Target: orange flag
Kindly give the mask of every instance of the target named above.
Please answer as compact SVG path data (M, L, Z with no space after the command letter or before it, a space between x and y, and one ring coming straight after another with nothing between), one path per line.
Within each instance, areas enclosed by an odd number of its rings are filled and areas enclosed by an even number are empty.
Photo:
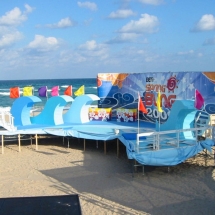
M148 113L148 112L144 105L140 96L139 94L139 100L138 98L139 102L138 101L139 105L139 110L146 114Z
M20 94L19 87L13 87L11 88L10 89L10 98L19 98L20 96Z
M64 92L64 95L72 96L72 86L70 86L72 85L68 86Z

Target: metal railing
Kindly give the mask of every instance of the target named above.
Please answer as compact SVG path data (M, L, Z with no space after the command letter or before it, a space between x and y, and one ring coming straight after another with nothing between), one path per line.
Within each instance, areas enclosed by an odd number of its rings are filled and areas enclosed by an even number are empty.
M211 130L213 129L213 126L204 126L206 127L192 128L188 129L172 130L156 132L145 132L137 134L137 139L136 143L135 150L138 153L144 152L144 148L146 151L147 149L160 150L161 146L165 144L170 146L171 147L179 147L181 143L187 144L190 145L196 144L199 140L198 139L198 131L202 131Z

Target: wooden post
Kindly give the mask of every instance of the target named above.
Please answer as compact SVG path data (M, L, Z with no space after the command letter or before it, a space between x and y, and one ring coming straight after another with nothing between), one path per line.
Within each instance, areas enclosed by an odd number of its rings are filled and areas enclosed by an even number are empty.
M36 152L38 149L38 137L36 133L35 137L36 139Z
M32 146L32 134L30 140L31 138L31 148Z
M119 159L119 140L117 138L117 156Z
M137 171L137 162L138 161L134 160L134 165L135 169L134 167L136 173Z
M2 134L2 154L4 154L4 136Z
M21 151L21 147L20 134L18 134L18 141L19 149L19 153Z
M104 141L104 153L106 156L106 141Z
M84 138L84 152L86 149L86 143Z

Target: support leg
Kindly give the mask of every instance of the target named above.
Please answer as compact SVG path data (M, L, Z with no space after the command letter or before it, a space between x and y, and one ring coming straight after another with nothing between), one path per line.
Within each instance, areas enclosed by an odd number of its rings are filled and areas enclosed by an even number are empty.
M119 140L117 138L117 156L119 159Z
M31 143L31 148L32 146L32 134L30 137Z
M137 171L137 162L138 161L134 160L134 167L136 173Z
M142 169L143 175L145 175L144 166L145 165L142 165Z
M4 154L4 136L3 134L1 138L3 139L1 139L2 141L2 154Z
M21 145L20 134L18 134L18 140L19 152L21 151Z
M35 137L36 141L36 152L38 149L38 137L36 133Z
M104 141L104 153L106 156L106 141Z
M131 167L132 177L133 179L134 175L135 165L135 160L133 159L131 163L132 163Z

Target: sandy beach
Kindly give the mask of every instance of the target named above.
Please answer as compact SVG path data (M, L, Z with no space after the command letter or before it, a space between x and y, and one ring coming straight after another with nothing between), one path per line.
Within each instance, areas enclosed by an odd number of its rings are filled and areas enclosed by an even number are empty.
M70 148L63 144L62 138L57 138L53 139L43 139L39 140L39 147L37 152L34 145L31 146L29 142L22 143L21 152L18 152L18 147L16 143L5 143L4 154L0 154L0 197L48 196L49 195L79 194L82 212L84 215L93 214L126 214L130 215L137 214L147 214L158 215L162 214L185 215L215 214L215 178L214 157L206 155L202 153L191 159L179 165L170 168L168 173L167 167L145 167L145 175L142 174L141 168L138 168L133 178L131 172L131 162L127 158L123 144L120 144L120 154L119 159L116 155L116 141L107 141L107 154L105 155L103 149L103 142L99 140L98 149L95 141L86 140L86 151L83 151L83 140L74 139L70 140Z

